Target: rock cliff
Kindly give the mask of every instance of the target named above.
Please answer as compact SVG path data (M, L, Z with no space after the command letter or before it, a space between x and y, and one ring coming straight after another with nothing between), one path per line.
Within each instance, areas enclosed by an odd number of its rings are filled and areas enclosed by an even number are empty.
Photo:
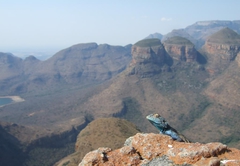
M114 151L109 148L99 148L89 153L84 157L79 166L101 165L113 165L117 166L124 165L138 165L145 166L168 165L175 166L179 165L190 166L192 165L197 166L218 166L222 165L231 166L238 166L240 163L240 150L232 148L229 148L225 145L221 143L217 142L204 144L198 143L185 143L174 141L168 136L159 134L143 134L139 133L134 136L127 139L123 147Z
M178 36L173 36L175 37L168 38L168 39L164 41L164 46L166 50L167 53L173 58L177 60L179 60L189 62L194 62L196 59L197 55L197 51L194 46L192 42L185 38Z
M206 47L208 53L212 54L216 54L220 56L219 58L221 58L224 60L231 61L229 60L234 60L234 59L239 51L240 51L240 35L228 28L224 28L217 32L212 35L207 39L205 47Z
M228 28L224 28L210 36L209 37L206 42L203 48L206 52L208 56L209 67L215 70L223 68L224 69L228 66L231 61L235 60L236 57L240 50L240 35Z
M165 62L166 60L166 54L163 45L159 39L153 38L151 39L145 39L138 42L133 45L132 48L131 52L132 54L132 61L130 65L131 68L132 66L131 74L144 75L155 74L161 72L161 68Z

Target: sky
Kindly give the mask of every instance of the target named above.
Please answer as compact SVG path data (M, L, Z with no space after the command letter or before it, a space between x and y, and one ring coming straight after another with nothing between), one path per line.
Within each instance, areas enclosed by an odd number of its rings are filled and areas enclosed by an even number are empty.
M239 8L240 4L240 0L230 0L226 1L218 0L20 0L0 0L0 52L10 52L13 50L45 51L49 49L61 49L69 47L75 44L82 43L95 42L99 44L122 45L133 44L151 34L157 32L162 34L166 34L174 29L184 28L198 21L215 20L240 20Z

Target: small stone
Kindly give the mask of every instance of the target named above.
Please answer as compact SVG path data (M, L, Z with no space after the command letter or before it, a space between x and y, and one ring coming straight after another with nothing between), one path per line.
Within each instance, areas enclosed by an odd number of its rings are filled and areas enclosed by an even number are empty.
M170 148L174 147L172 145L168 145L169 149Z
M212 159L209 161L209 166L220 166L220 160L216 157Z

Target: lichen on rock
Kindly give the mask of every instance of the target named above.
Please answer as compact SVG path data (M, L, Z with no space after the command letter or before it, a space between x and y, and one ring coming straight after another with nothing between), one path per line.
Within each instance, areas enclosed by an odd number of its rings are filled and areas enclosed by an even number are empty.
M132 137L128 138L122 148L115 150L111 150L108 148L100 148L97 150L88 153L83 159L79 166L88 165L113 165L118 166L122 165L151 166L155 165L174 166L188 166L192 165L196 166L209 165L219 166L223 159L229 163L225 165L231 165L236 166L236 164L239 164L240 158L240 150L232 148L228 148L227 146L223 144L218 142L205 144L197 143L188 143L173 141L169 136L158 134L148 133L150 134L138 133Z

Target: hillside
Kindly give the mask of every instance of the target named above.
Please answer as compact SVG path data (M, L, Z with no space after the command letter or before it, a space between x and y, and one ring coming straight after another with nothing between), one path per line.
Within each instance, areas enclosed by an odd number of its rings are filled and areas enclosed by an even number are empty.
M113 80L111 85L99 93L94 95L82 105L84 109L89 110L90 112L95 118L101 116L115 116L125 118L139 126L142 131L152 131L152 130L144 119L147 114L155 112L160 114L167 119L169 119L170 123L190 139L199 142L222 141L225 143L231 143L235 145L239 144L239 139L229 139L230 136L236 135L236 127L231 126L232 124L222 126L223 121L232 121L233 116L237 114L237 108L227 106L218 101L212 100L210 96L205 95L204 91L209 85L209 80L214 79L204 67L204 66L195 61L191 62L186 62L173 59L173 63L169 65L168 58L164 58L156 64L156 60L149 61L155 57L155 53L149 54L150 50L154 47L142 47L135 44L132 48L132 53L133 59L131 64L123 73ZM231 115L225 116L224 110L230 111L231 110L236 113ZM159 51L159 56L167 56L166 52L162 51ZM150 69L154 71L154 75L147 75L146 72L149 74ZM136 67L139 71L141 68L141 72L136 72ZM141 50L141 52L136 52L133 50ZM234 121L237 127L238 122ZM148 65L147 69L144 65ZM158 65L158 70L155 70ZM217 121L222 118L222 121ZM231 99L230 95L228 98ZM223 120L223 115L225 119Z
M38 166L45 165L52 165L60 159L74 151L74 145L77 136L80 130L84 128L88 122L86 121L84 117L79 117L79 120L77 124L71 123L72 127L62 124L61 127L63 128L57 130L53 130L46 128L35 126L26 126L20 125L13 123L0 122L0 138L1 142L0 145L1 163L7 166L18 165L34 165ZM49 156L53 156L50 159Z
M121 147L127 138L134 135L139 132L140 132L133 123L130 122L123 119L113 118L100 118L95 120L90 123L79 133L75 146L75 153L72 154L55 164L57 166L61 166L65 164L63 163L68 163L65 165L72 166L77 166L78 164L86 154L94 149L96 149L99 147L109 147L112 149L116 149Z
M113 46L106 44L97 45L96 43L87 43L83 44L78 44L60 51L45 61L40 61L32 56L23 60L10 54L0 53L0 59L1 67L4 72L0 74L0 95L19 94L34 92L39 93L38 90L46 90L59 89L60 86L88 85L103 82L113 77L125 69L130 60L130 46L122 47L124 46ZM8 82L8 86L6 86L6 81ZM58 86L58 88L54 87Z

